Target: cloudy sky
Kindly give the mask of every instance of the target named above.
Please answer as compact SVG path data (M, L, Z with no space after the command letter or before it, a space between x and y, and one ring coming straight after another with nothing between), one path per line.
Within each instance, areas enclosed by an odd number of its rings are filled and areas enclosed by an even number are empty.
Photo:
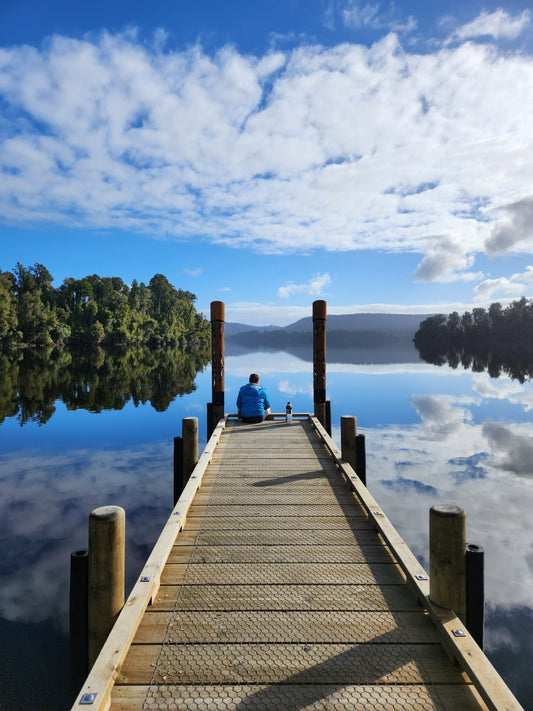
M365 0L168 0L75 3L65 0L1 0L0 15L0 270L43 262L59 285L67 277L94 274L148 282L159 271L177 286L195 292L202 310L213 300L225 300L227 320L258 324L284 324L309 313L312 300L326 298L330 313L366 311L426 312L459 310L533 294L533 16L528 0L483 1Z

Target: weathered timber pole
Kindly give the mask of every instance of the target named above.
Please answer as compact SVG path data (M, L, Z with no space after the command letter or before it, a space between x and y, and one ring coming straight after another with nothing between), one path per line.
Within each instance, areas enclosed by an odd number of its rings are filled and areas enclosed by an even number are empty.
M69 613L70 643L70 670L71 690L73 698L77 695L88 673L88 640L87 636L88 614L88 549L77 549L71 553L70 566Z
M321 300L313 301L313 377L314 399L314 412L321 424L325 427L329 434L326 399L326 332L327 306L325 301Z
M183 452L183 487L187 482L198 461L198 418L194 417L182 418Z
M341 457L348 462L357 474L356 449L356 442L357 430L356 417L352 416L341 416Z
M212 403L208 404L208 430L207 435L209 439L217 423L224 415L224 367L225 345L224 340L225 318L225 306L223 302L217 301L211 302L211 324L212 346L212 357L211 361L212 369Z
M461 621L466 625L466 565L465 561L466 543L466 519L464 511L459 507L448 505L431 506L430 513L429 540L430 548L430 598L436 605L454 611Z
M181 495L184 487L183 476L183 437L181 436L174 437L173 460L173 503L175 505Z
M475 640L480 648L483 649L484 641L485 604L484 587L484 548L473 544L467 544L466 549L466 625L468 630Z
M358 476L362 483L366 486L366 446L365 435L360 434L356 436L356 465L355 469Z
M88 576L88 651L89 669L91 669L124 604L125 562L125 510L117 506L105 506L93 510L89 517L89 553Z

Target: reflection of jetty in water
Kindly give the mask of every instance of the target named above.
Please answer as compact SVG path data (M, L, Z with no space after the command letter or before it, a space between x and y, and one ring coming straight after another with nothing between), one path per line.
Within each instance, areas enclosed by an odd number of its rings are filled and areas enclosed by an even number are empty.
M131 400L135 406L149 402L157 412L165 411L176 397L192 393L195 389L194 381L196 374L209 363L209 347L193 350L136 348L107 351L96 349L82 352L62 350L42 351L29 350L0 356L1 387L0 392L0 424L6 417L17 417L22 426L31 420L43 425L53 416L56 400L62 400L69 410L84 409L94 413L106 410L120 410Z

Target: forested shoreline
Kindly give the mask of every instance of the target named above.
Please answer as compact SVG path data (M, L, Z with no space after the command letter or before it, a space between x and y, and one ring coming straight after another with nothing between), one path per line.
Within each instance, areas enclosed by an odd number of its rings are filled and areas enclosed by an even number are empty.
M95 274L80 279L66 278L58 289L53 286L53 277L45 266L38 263L29 268L18 263L12 272L0 272L0 347L4 349L26 347L38 348L67 346L71 347L145 345L152 347L183 347L210 343L210 323L194 307L196 296L190 292L175 288L163 274L155 274L147 285L134 279L131 285L125 284L120 277L101 277Z
M487 370L491 377L497 377L503 372L522 382L533 377L533 301L522 297L505 308L498 302L492 303L488 309L476 308L461 315L457 312L453 312L448 315L437 314L422 321L413 340L423 359L438 366L447 362L455 369L460 363L463 367L479 372Z

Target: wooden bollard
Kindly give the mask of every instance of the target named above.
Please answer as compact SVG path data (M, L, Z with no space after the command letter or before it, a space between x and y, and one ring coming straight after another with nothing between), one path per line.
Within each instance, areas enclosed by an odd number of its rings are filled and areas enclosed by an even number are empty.
M88 651L89 669L92 667L124 604L125 566L125 510L117 506L105 506L93 510L89 517L88 613Z
M341 457L348 462L357 474L356 461L356 442L357 430L356 417L352 416L341 416Z
M465 561L466 543L466 519L464 511L459 507L448 505L431 506L429 531L430 557L429 563L430 571L430 598L432 602L441 607L453 610L462 622L466 624L466 565Z
M365 435L360 434L356 436L356 471L358 476L362 483L366 486L366 446Z
M173 458L173 503L175 505L181 495L184 486L183 467L183 437L179 436L174 437Z
M183 484L185 485L189 478L198 461L198 418L194 417L188 417L182 419L183 451Z
M224 380L225 360L225 340L224 336L225 328L225 306L223 302L217 301L212 301L210 307L212 345L212 356L211 360L212 374L212 402L208 407L208 427L207 436L210 437L217 423L224 415L224 392L225 384Z
M325 301L321 300L313 301L313 378L314 400L314 412L317 418L323 426L327 429L326 391L326 332L327 306Z
M69 613L70 650L70 670L71 690L73 697L77 695L88 673L88 549L79 549L71 552L70 565Z
M474 544L467 544L466 549L466 624L468 630L477 643L480 648L483 649L484 641L485 605L484 582L484 549Z

